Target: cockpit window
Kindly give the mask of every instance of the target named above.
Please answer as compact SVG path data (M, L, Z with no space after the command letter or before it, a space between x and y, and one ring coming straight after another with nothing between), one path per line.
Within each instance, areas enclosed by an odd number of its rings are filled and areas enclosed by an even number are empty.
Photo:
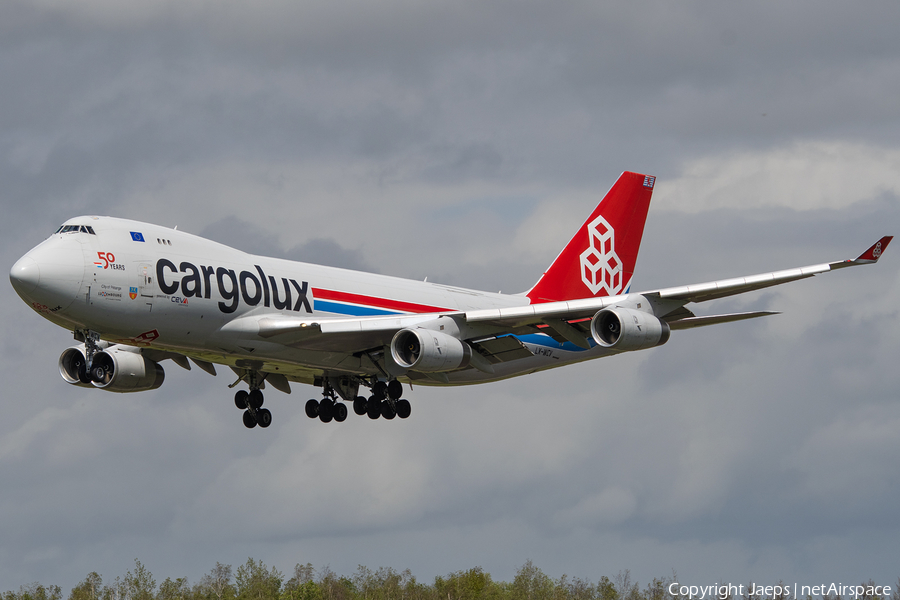
M92 235L97 235L91 226L77 225L63 225L56 230L55 234L68 233L84 233Z

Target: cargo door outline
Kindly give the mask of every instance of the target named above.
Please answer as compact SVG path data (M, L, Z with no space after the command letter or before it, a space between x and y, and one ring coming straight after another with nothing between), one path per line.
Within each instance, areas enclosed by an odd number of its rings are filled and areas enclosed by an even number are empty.
M156 293L156 286L154 281L155 271L152 264L146 263L140 263L138 267L138 293L140 300L146 304L148 312L152 312L153 299Z

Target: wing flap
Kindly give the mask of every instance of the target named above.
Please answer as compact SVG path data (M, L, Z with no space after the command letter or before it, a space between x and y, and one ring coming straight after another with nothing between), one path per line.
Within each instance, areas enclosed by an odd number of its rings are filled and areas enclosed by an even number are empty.
M533 354L521 341L512 336L502 336L483 340L479 340L471 343L480 353L484 355L487 360L493 364L524 358L530 358Z
M686 317L674 320L668 320L669 327L673 330L687 329L704 326L731 322L773 315L781 313L770 311L757 311L755 312L737 313L697 317L697 316Z

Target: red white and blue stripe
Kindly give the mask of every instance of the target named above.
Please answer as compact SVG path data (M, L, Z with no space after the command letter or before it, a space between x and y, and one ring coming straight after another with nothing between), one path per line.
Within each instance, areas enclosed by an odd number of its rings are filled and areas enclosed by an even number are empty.
M415 303L324 289L318 288L312 288L314 303L314 310L336 314L355 316L374 316L449 312L451 309Z

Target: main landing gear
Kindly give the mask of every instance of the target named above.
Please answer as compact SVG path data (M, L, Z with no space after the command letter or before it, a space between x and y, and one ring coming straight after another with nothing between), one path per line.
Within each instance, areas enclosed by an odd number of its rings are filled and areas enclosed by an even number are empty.
M397 380L384 381L331 377L315 382L323 387L323 400L310 399L305 406L307 417L327 423L332 421L341 422L345 421L348 415L348 406L342 400L349 400L355 396L360 385L370 387L372 392L370 397L357 396L352 400L353 410L358 415L365 415L374 420L382 417L389 420L399 417L404 420L410 416L411 408L409 401L399 397L403 394L403 385ZM236 391L234 398L235 406L243 411L243 423L248 428L260 427L265 428L272 423L272 414L268 409L263 408L264 398L262 390L267 375L253 369L235 369L239 377L230 387L235 387L243 381L247 382L249 389Z
M370 419L374 420L380 417L390 420L396 416L405 419L410 416L411 408L409 401L400 398L403 392L402 385L397 379L389 382L378 381L372 387L372 395L367 399L358 396L354 402L354 411L359 415L367 414Z
M403 419L410 417L411 407L409 401L400 398L403 392L402 384L395 379L389 382L377 381L371 385L372 394L368 399L362 396L357 396L353 401L353 407L354 413L361 416L366 415L373 420L382 417L389 420L397 416ZM347 406L339 400L335 391L331 385L326 382L323 393L324 397L322 401L312 399L307 402L305 407L307 416L313 419L317 418L326 423L332 421L343 422L347 416Z
M245 411L243 414L243 423L248 428L253 428L258 425L263 428L268 427L272 421L272 416L270 411L262 407L264 401L264 397L260 387L261 382L254 371L247 374L248 381L250 385L250 391L240 390L235 394L234 401L237 408Z
M308 417L313 419L318 418L324 423L333 421L340 422L346 420L348 413L347 406L341 401L331 384L326 381L323 387L323 394L324 398L320 401L311 398L305 405L305 411Z

